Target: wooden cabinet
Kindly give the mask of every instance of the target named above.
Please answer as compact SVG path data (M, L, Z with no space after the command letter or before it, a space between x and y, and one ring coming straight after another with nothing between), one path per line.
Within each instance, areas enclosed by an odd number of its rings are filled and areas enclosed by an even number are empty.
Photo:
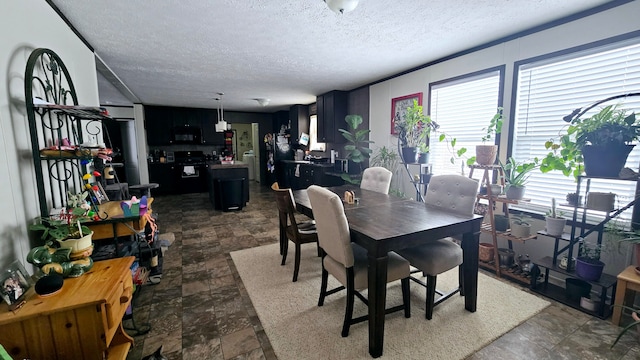
M345 140L337 129L346 128L345 118L347 114L348 102L348 92L335 90L317 97L317 122L318 141L326 143L343 143Z
M127 257L96 262L89 272L77 278L66 278L62 288L58 293L45 297L38 297L31 288L28 294L26 304L16 312L10 312L4 303L0 309L0 342L13 359L125 359L134 340L123 331L121 320L131 301L133 286L130 267L135 257Z

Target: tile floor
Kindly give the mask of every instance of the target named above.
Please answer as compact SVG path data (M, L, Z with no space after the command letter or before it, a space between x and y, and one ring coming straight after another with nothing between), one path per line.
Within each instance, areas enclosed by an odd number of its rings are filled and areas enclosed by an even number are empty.
M163 352L168 359L277 359L229 255L231 251L278 242L277 215L270 188L252 184L249 205L239 212L222 212L212 210L207 193L156 197L153 206L161 233L173 232L176 240L165 254L162 280L158 285L144 285L134 300L134 313L136 325L149 324L152 328L147 334L135 337L135 345L126 359L135 360L151 353L163 344ZM468 358L473 360L528 359L640 359L640 345L630 333L612 350L610 345L620 329L611 325L609 320L601 320L554 302L551 306L488 345ZM125 320L125 327L132 327L132 320Z

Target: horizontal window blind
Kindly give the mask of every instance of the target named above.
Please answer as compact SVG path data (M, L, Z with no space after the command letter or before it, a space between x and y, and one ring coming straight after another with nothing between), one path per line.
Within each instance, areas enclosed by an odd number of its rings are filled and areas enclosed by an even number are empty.
M430 117L439 124L441 131L457 139L455 149L467 148L466 156L470 157L475 155L475 147L486 133L483 129L488 125L490 120L495 114L498 107L500 72L496 70L485 74L468 77L449 82L445 82L432 86L430 94ZM438 141L438 133L432 133L430 140L430 161L433 165L433 174L440 174L468 172L466 165L461 164L466 160L457 160L455 164L450 163L452 152L447 143Z
M512 156L518 161L544 157L549 151L543 147L546 141L566 132L567 124L562 118L577 108L584 108L600 100L614 95L640 91L640 45L636 38L635 43L624 42L552 59L522 65L517 70L518 78ZM526 197L531 199L531 203L523 207L544 212L550 207L552 197L561 203L565 202L566 194L576 190L576 183L573 177L566 177L560 172L554 171L546 174L536 171L531 175L526 191ZM591 191L618 193L617 200L621 206L633 199L635 191L635 182L594 180L591 184ZM586 118L598 112L602 107L620 102L620 107L637 113L640 108L640 97L632 97L601 104L582 116ZM638 172L640 161L640 147L636 146L628 158L626 166ZM631 209L622 214L621 219L629 220L631 216Z

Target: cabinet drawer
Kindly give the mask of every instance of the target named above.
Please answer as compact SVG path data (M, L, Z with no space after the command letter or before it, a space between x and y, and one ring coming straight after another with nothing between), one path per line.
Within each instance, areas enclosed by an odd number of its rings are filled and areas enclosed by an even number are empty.
M133 290L132 276L126 276L120 280L116 289L107 300L105 307L107 322L107 342L111 342L111 338L116 327L120 324L126 310L131 301Z

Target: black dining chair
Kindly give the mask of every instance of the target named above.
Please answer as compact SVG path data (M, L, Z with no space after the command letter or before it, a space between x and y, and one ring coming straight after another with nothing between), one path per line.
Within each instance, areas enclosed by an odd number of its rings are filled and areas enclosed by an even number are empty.
M302 221L298 222L295 217L296 211L294 204L293 195L291 189L280 189L275 182L272 188L274 192L279 215L280 243L280 253L282 257L281 265L285 265L287 257L289 240L293 242L295 246L295 255L293 282L297 282L300 264L301 244L318 242L318 237L314 220Z

